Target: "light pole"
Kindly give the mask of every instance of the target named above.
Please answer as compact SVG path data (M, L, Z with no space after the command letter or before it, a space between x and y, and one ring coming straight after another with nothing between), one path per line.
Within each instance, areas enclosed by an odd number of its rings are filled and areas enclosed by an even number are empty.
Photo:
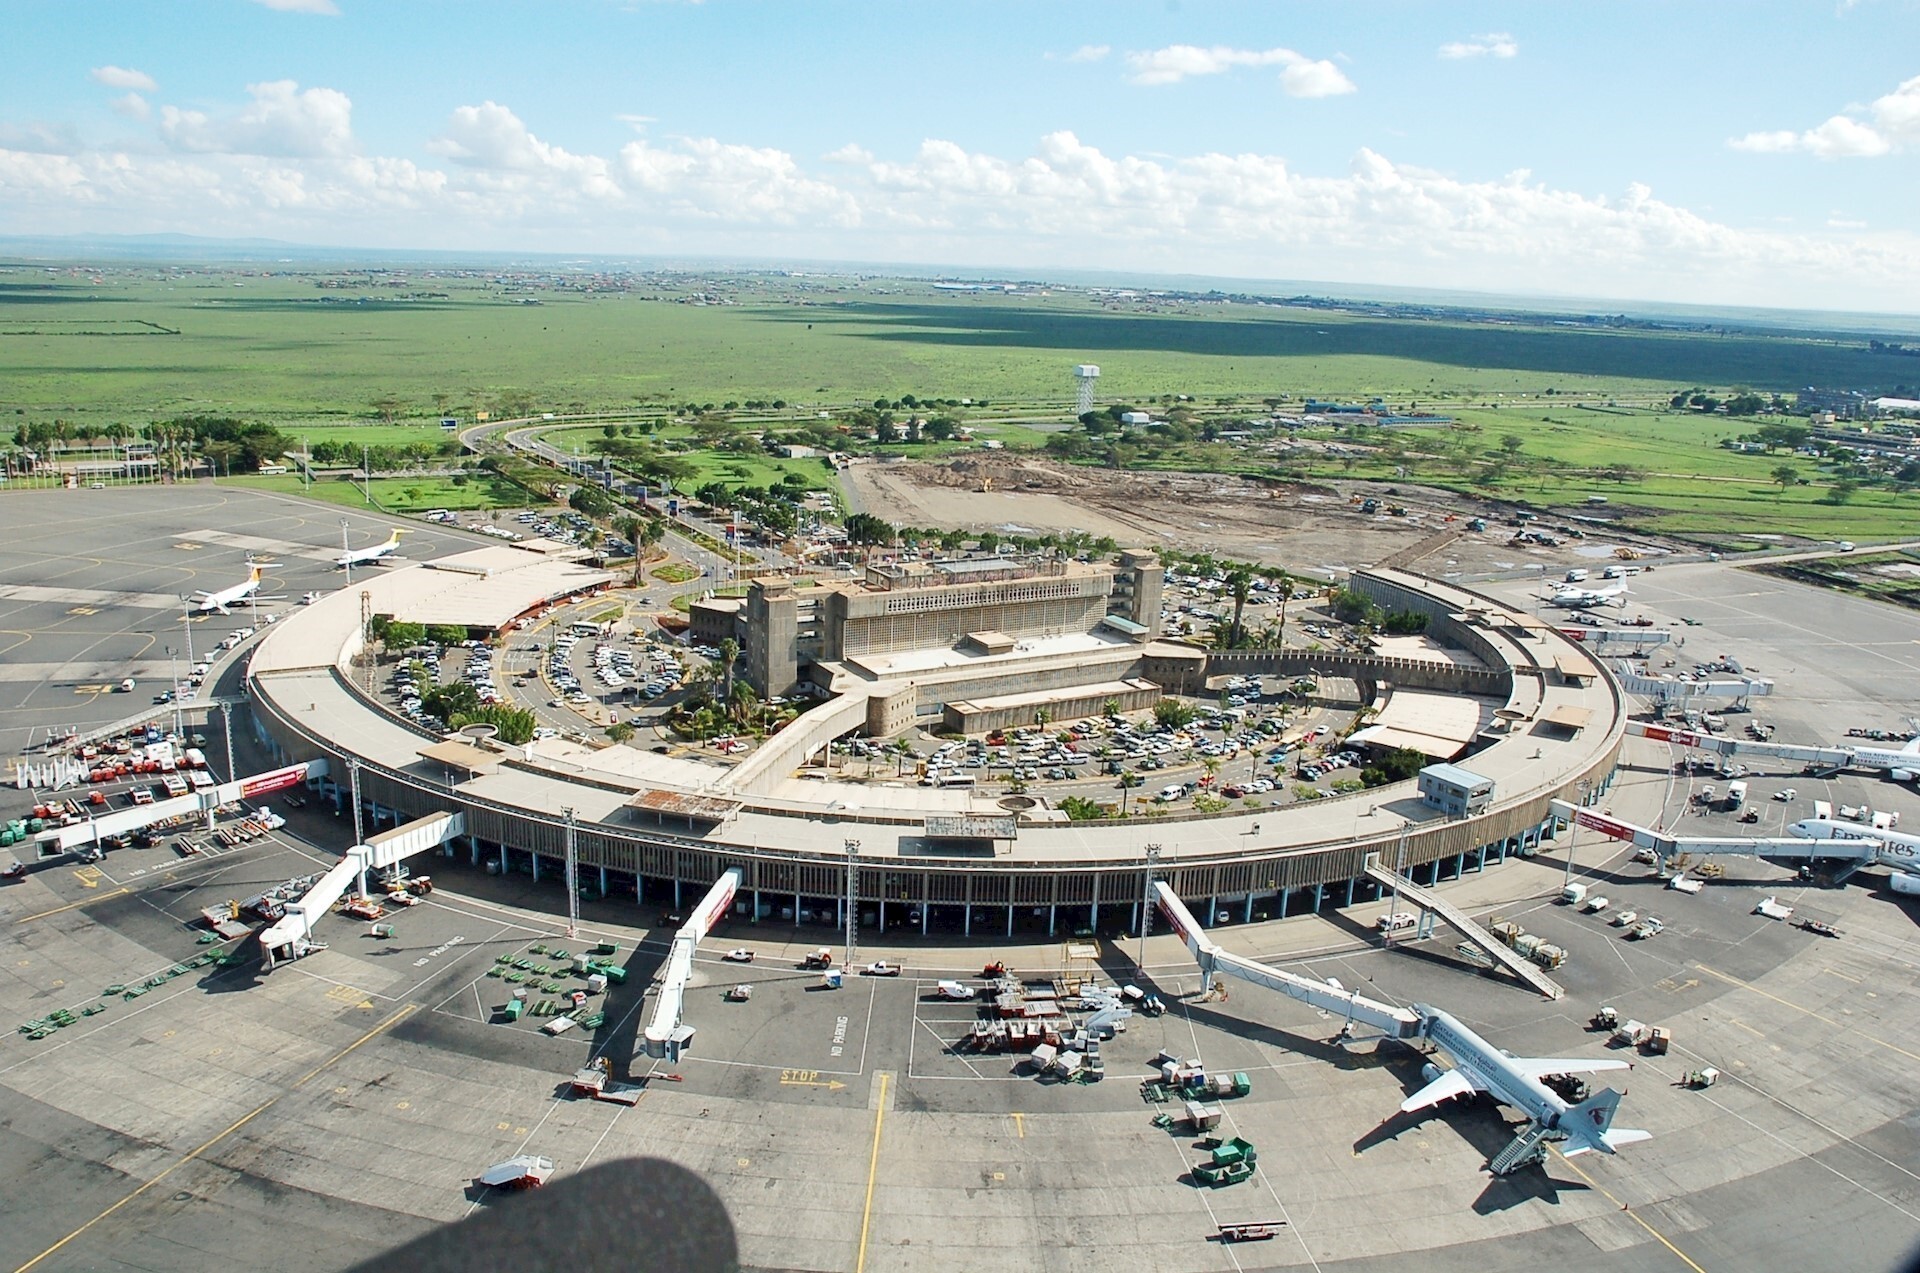
M846 857L845 910L845 965L850 971L854 963L857 951L857 864L861 840L849 838L844 841Z
M1576 817L1569 827L1569 838L1565 860L1565 872L1563 887L1571 884L1571 876L1577 832L1579 824ZM1590 780L1583 778L1578 781L1579 798L1578 809L1585 809L1588 792L1591 785Z
M567 933L570 940L576 938L578 933L579 905L576 811L568 806L562 810L565 821L565 876L569 899L569 919Z
M343 516L340 520L342 532L343 555L341 560L346 573L345 578L346 586L351 586L351 550L349 537L350 527L350 520Z
M1144 972L1146 940L1150 933L1152 924L1152 889L1155 871L1162 847L1158 842L1144 845L1145 871L1139 932L1139 949L1136 961L1136 968Z

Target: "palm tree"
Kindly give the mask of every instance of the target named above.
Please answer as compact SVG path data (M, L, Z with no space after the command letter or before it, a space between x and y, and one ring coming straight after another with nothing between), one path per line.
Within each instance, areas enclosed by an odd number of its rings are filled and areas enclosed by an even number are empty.
M1243 635L1243 613L1252 587L1252 573L1242 566L1232 571L1227 580L1227 585L1234 601L1234 610L1228 637L1228 648L1239 648Z
M641 549L645 531L645 524L638 518L631 515L624 515L614 522L614 531L632 545L634 557L633 587L642 586L643 578Z
M1134 771L1123 771L1119 776L1116 785L1122 792L1122 796L1120 816L1126 818L1127 794L1130 789L1143 785L1145 780L1143 775Z
M1280 598L1279 623L1279 644L1283 647L1286 621L1286 606L1295 594L1295 582L1290 575L1281 578L1277 586Z
M730 702L733 697L734 684L733 680L735 663L740 653L739 643L731 637L721 639L718 648L717 669L724 682L724 698Z

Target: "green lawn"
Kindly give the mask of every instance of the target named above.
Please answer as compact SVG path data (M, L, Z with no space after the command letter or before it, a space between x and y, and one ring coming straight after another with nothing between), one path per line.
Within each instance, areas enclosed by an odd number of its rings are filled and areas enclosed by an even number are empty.
M454 486L450 478L375 478L370 484L374 505L394 513L417 513L432 509L463 510L530 507L534 503L522 489L486 474L474 474L464 486ZM336 479L316 481L309 490L298 475L250 475L219 479L217 483L305 496L345 506L365 507L367 503L359 482Z

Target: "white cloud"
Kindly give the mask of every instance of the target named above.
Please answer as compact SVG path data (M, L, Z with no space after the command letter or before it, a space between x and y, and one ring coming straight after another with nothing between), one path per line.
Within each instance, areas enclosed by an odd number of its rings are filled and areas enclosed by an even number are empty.
M1104 44L1087 44L1079 47L1065 59L1069 62L1078 63L1087 63L1098 62L1105 59L1111 52L1111 46Z
M1895 91L1876 100L1871 107L1876 125L1880 132L1891 140L1901 144L1920 142L1920 75L1901 83Z
M710 138L681 138L672 147L656 147L643 140L626 143L620 151L621 168L636 199L654 212L691 220L784 225L814 224L844 229L860 223L860 209L853 198L830 183L804 176L792 156L781 150L726 143Z
M69 125L34 120L15 122L0 120L0 148L43 154L74 154L82 148L77 135Z
M252 101L233 116L218 119L203 112L162 106L158 128L163 139L176 149L196 153L231 153L294 158L349 155L354 149L351 122L351 100L343 93L326 87L301 90L295 81L285 80L248 85Z
M1728 141L1731 148L1752 153L1776 153L1805 152L1822 159L1874 157L1888 153L1892 148L1892 143L1872 127L1844 115L1836 115L1817 127L1798 133L1787 131L1756 132Z
M146 120L151 114L150 105L142 95L136 92L129 92L115 99L110 104L112 109L123 116L139 120Z
M1289 96L1299 98L1317 98L1341 95L1356 91L1356 87L1339 68L1327 60L1303 61L1285 67L1280 77L1282 90Z
M648 125L657 122L656 117L631 113L621 113L614 116L616 121L625 123L636 132L644 132Z
M1282 66L1281 85L1289 97L1323 97L1353 92L1356 88L1341 70L1330 61L1310 59L1290 49L1278 47L1265 50L1251 50L1220 46L1171 45L1157 50L1126 54L1133 84L1148 86L1172 84L1191 77L1221 74L1237 67Z
M158 86L152 77L141 71L109 65L92 68L88 75L95 82L112 89L154 92Z
M1877 99L1866 109L1871 116L1871 124L1846 114L1835 114L1822 124L1800 132L1782 130L1753 132L1727 141L1731 148L1752 153L1781 153L1804 152L1823 159L1878 157L1920 142L1920 75L1902 82L1894 91Z
M455 109L443 134L428 145L428 149L464 167L490 175L488 184L502 193L526 193L542 179L557 179L562 190L603 199L620 193L609 173L608 161L598 156L576 154L537 138L511 109L490 100L479 106L465 106Z
M316 243L793 257L1048 269L1099 269L1538 292L1546 279L1567 295L1726 303L1911 309L1910 279L1920 275L1920 236L1907 229L1873 231L1839 215L1807 229L1733 227L1662 200L1641 184L1607 195L1548 186L1523 170L1487 179L1424 170L1363 148L1343 171L1299 172L1280 154L1245 151L1156 156L1106 152L1065 130L1045 135L1023 153L993 154L934 137L896 158L849 143L806 165L787 151L706 137L631 140L614 155L575 154L539 138L508 107L490 102L457 110L433 147L438 165L314 144L270 154L233 148L159 152L49 151L50 136L0 129L0 232L163 231L278 237ZM172 128L181 136L227 140L241 122L175 111ZM295 102L293 90L256 100Z
M257 4L275 11L304 13L338 17L340 11L333 0L252 0Z
M1508 33L1490 33L1474 36L1467 40L1446 43L1439 48L1438 55L1444 59L1468 59L1489 56L1501 59L1509 59L1518 55L1518 44Z

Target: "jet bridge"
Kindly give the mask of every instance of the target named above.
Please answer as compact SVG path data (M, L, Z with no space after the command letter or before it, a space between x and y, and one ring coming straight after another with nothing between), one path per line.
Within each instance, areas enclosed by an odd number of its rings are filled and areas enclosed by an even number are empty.
M112 835L128 834L174 818L204 813L210 822L217 807L296 787L328 774L328 763L324 758L292 765L145 805L115 810L64 826L44 830L33 837L42 855L70 851Z
M277 963L296 959L314 949L311 937L315 921L329 911L356 881L364 893L366 872L396 867L406 859L436 847L465 832L464 812L452 811L422 817L373 838L369 843L353 846L301 898L287 905L285 916L261 931L259 939L267 971Z
M1168 884L1157 881L1152 885L1158 908L1185 943L1208 982L1218 973L1263 986L1326 1012L1344 1017L1349 1027L1357 1022L1397 1039L1415 1038L1421 1032L1422 1018L1410 1009L1395 1007L1331 985L1281 970L1225 951L1209 939L1194 916Z
M1908 781L1920 770L1920 753L1892 749L1843 746L1816 746L1730 738L1631 720L1625 727L1626 734L1726 756L1762 757L1795 761L1816 770L1862 769L1887 772L1895 781Z
M681 1051L688 1046L696 1030L682 1021L685 989L693 973L693 961L697 946L728 908L744 878L739 867L724 871L675 935L666 964L661 973L654 1012L644 1032L644 1050L648 1056L677 1061Z
M1770 696L1774 688L1773 680L1754 677L1696 680L1641 674L1622 662L1614 666L1614 674L1624 691L1661 704L1694 704L1711 699L1731 699L1741 703L1750 698Z
M1566 801L1553 800L1550 807L1555 816L1571 824L1653 852L1664 865L1683 852L1696 857L1717 856L1745 856L1778 863L1803 865L1818 861L1837 861L1850 863L1849 871L1879 861L1881 844L1873 840L1748 837L1697 837L1679 836L1629 823L1591 809L1580 808Z

